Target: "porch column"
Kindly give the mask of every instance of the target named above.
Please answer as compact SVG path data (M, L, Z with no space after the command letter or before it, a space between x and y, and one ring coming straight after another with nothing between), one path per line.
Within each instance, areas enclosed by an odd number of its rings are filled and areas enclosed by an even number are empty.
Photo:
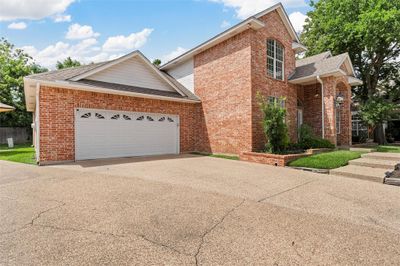
M351 146L352 142L352 134L351 111L351 87L349 84L342 81L337 84L336 88L337 94L341 94L344 98L344 100L340 107L340 132L338 135L338 145L349 146Z
M323 100L324 104L324 129L325 131L324 138L328 140L336 146L337 145L336 124L335 104L336 92L336 81L334 77L323 78L324 92L323 94L324 96Z

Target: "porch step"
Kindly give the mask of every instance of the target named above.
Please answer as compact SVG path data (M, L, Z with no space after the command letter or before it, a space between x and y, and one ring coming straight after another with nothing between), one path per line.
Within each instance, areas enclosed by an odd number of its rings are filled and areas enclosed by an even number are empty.
M392 178L388 177L390 178L386 178L384 181L385 184L389 185L400 186L400 178Z
M362 166L352 165L348 165L346 166L331 170L330 173L332 175L341 176L360 179L377 182L383 183L385 177L387 172L393 171L394 170L387 169L375 168Z
M349 149L350 151L363 152L369 153L371 152L375 152L378 150L375 148L366 148L356 147L352 147Z
M400 162L400 153L393 153L375 152L371 152L373 153L362 154L362 158L367 158L383 160L388 160L397 161L399 164Z
M366 167L379 168L383 169L394 170L396 166L399 162L395 160L376 159L372 158L365 157L361 158L349 161L349 165L365 166Z

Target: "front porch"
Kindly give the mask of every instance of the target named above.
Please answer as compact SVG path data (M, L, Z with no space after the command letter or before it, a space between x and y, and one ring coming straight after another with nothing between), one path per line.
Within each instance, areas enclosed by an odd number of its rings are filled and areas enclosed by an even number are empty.
M307 124L312 128L315 135L324 139L326 139L336 146L351 146L351 112L350 108L351 100L351 86L340 78L330 77L321 79L323 84L317 83L300 86L298 90L297 121L298 131L302 124Z
M336 146L349 146L352 144L351 111L351 87L361 85L363 82L355 77L355 73L350 58L347 53L335 56L329 52L324 53L296 61L296 69L289 79L289 82L298 86L297 93L297 125L298 130L302 124L306 124L312 127L315 135L328 140Z

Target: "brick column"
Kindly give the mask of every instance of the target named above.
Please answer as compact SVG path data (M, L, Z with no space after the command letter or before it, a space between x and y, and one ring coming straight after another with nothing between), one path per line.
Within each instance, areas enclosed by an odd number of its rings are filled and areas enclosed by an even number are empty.
M324 138L328 140L335 145L337 145L336 125L335 110L336 87L336 81L334 77L322 78L324 85L324 120L325 124L324 126L325 132L325 136Z
M336 89L337 93L341 93L344 97L344 101L340 108L340 116L341 124L340 122L341 130L339 135L338 133L338 145L350 146L352 143L352 138L351 140L352 135L351 120L351 88L348 84L343 82L339 82Z

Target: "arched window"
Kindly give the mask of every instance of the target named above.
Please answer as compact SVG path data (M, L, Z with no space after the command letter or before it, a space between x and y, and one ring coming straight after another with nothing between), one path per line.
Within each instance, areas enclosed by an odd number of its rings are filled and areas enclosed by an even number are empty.
M284 47L277 41L273 39L268 39L267 42L267 72L268 76L272 77L272 78L280 80L284 80Z

